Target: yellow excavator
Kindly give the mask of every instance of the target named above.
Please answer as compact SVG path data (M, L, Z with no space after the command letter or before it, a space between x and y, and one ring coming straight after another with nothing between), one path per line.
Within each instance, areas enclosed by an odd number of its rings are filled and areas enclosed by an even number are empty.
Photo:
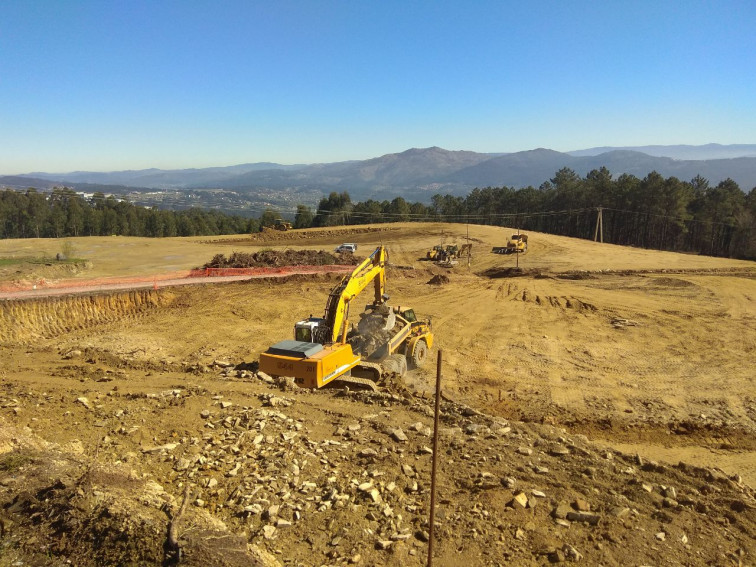
M293 377L297 385L306 388L320 388L338 380L373 389L388 375L403 375L409 367L421 367L426 361L434 340L430 322L418 321L412 308L392 308L386 303L389 298L385 293L387 253L383 245L379 247L348 275L330 292L323 318L312 317L295 323L294 340L286 340L273 345L260 355L259 368L268 375ZM374 300L365 309L356 328L348 322L350 304L372 282L374 286Z

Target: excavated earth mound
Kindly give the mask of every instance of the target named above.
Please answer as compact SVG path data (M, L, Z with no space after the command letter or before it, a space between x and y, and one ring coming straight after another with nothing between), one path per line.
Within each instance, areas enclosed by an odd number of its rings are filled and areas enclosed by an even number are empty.
M451 281L447 275L437 274L430 279L426 284L433 285L442 285L447 284Z
M251 253L233 252L228 258L223 254L216 254L211 261L203 265L203 268L236 268L273 267L299 265L357 265L362 259L350 253L334 254L320 250L286 250L282 251L267 250Z

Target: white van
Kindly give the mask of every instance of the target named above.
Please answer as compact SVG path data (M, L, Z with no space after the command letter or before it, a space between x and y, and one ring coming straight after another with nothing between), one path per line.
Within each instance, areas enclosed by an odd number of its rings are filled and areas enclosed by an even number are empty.
M353 243L343 243L335 249L335 252L340 253L342 253L347 252L352 253L356 252L357 248L357 245Z

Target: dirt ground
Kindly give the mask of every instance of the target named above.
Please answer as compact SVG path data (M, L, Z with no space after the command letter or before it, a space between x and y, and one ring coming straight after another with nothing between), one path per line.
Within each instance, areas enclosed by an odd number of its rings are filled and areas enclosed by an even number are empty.
M342 242L357 242L360 257L382 244L389 250L388 293L394 306L412 306L420 317L430 317L436 338L431 363L407 376L405 386L378 395L285 391L254 376L252 362L271 344L290 337L294 321L322 311L337 275L293 276L281 279L1 303L0 438L0 564L158 564L171 559L169 522L174 518L185 564L204 564L365 565L421 565L427 552L430 425L436 350L443 352L444 419L441 439L436 564L538 565L571 560L593 565L753 565L756 507L756 389L753 370L756 348L756 265L749 262L636 249L531 233L528 252L517 257L491 254L491 247L505 245L509 229L469 225L395 224L365 229L295 231L252 238L176 239L70 238L82 262L74 273L55 265L17 263L0 268L0 280L32 282L36 279L148 275L200 267L217 254L332 249ZM0 258L54 256L63 243L54 240L0 241ZM470 239L473 256L447 269L422 260L433 244L462 244Z

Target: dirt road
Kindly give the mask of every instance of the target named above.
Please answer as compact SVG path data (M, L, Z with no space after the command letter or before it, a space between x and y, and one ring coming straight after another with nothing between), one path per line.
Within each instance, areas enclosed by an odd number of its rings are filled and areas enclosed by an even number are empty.
M152 279L148 278L117 278L93 280L80 279L62 280L40 284L25 283L25 288L31 285L31 289L25 289L10 291L0 289L0 300L39 299L74 294L112 293L121 291L139 289L154 289L192 285L200 285L247 281L253 279L287 277L293 275L306 275L328 273L345 273L351 271L352 266L296 266L281 270L260 269L256 270L251 269L247 272L257 272L240 275L198 275L187 272L181 273L174 277L161 275Z

